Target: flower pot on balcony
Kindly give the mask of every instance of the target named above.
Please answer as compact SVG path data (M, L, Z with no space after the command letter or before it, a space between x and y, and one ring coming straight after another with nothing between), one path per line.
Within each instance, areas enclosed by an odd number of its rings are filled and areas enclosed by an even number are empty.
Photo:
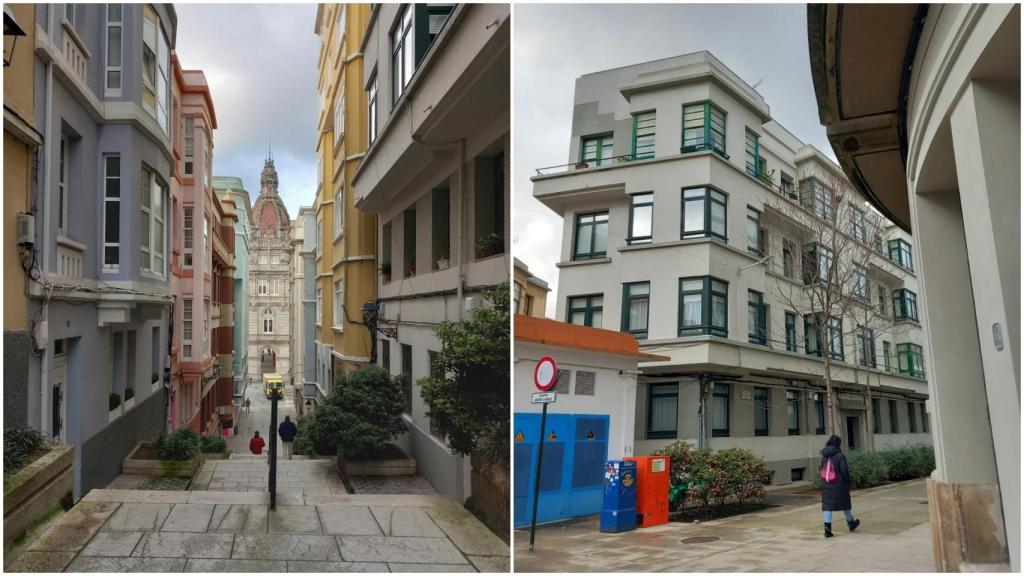
M579 170L580 169L585 169L589 167L589 164L585 162L580 162L575 165L575 169Z
M442 258L437 261L437 270L445 270L449 268L449 259L447 258Z

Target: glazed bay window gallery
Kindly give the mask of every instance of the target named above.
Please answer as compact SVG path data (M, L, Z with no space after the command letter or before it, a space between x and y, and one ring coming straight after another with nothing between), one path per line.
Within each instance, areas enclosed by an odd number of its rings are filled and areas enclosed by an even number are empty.
M900 374L916 377L925 377L923 357L923 349L920 345L909 343L903 343L896 346Z
M910 244L900 238L889 242L889 256L891 260L908 270L913 271L913 262Z
M650 191L645 193L635 194L631 196L630 205L629 228L627 242L628 245L642 244L650 243L652 239L653 202L654 196Z
M632 154L633 160L655 158L655 142L656 112L654 111L633 114L633 147Z
M712 277L680 278L678 336L709 335L728 337L728 283Z
M105 96L121 96L122 83L122 6L118 4L108 4L106 14L106 60L105 83Z
M894 318L898 321L903 320L918 321L918 312L915 293L906 289L893 290L893 302Z
M621 331L631 333L639 340L646 339L648 335L648 326L650 302L650 282L637 282L623 284L623 298Z
M602 328L603 312L603 295L599 294L595 295L579 296L570 297L568 303L567 322L578 325L598 328Z
M141 270L160 277L164 276L165 253L164 212L166 189L165 185L159 181L156 175L144 166L141 171L140 208L141 213L140 224L140 238Z
M681 239L712 236L726 241L727 230L726 223L726 209L727 199L725 194L709 187L699 187L682 189L682 226Z
M712 150L724 156L726 148L726 113L710 102L701 102L683 105L683 128L681 153L685 153L706 150Z
M183 209L183 266L188 268L193 266L194 229L194 208L191 206L185 206Z
M598 258L603 258L607 255L608 219L608 211L596 213L580 214L576 215L576 230L574 242L573 260L582 260Z
M167 41L161 26L156 11L150 6L144 5L143 19L143 107L156 118L163 132L168 133L169 50Z
M119 266L120 244L120 198L121 194L120 155L104 155L104 232L103 255L103 269L108 272L118 270Z
M678 409L678 384L653 384L649 386L647 412L647 438L651 439L668 438L675 438L677 433Z

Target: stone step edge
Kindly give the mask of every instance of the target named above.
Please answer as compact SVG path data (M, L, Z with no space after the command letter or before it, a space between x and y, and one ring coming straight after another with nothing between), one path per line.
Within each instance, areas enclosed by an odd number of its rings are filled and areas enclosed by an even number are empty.
M211 491L165 491L110 489L93 489L80 502L137 503L269 505L270 495L265 492ZM280 506L309 506L330 505L353 506L404 507L424 508L448 505L457 505L452 499L443 495L346 494L316 495L306 495L289 492L278 492L276 502Z

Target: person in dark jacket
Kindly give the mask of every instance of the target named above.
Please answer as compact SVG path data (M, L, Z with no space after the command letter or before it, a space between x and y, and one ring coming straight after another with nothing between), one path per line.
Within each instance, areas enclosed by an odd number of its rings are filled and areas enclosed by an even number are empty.
M832 511L842 510L851 533L860 525L860 520L853 517L850 493L850 478L847 460L841 449L841 439L835 435L831 435L821 453L821 460L819 468L819 472L826 470L827 464L831 461L831 466L835 473L835 479L830 482L823 479L823 483L821 496L824 515L824 538L832 538Z
M286 415L284 420L279 426L278 433L282 441L285 458L291 459L292 455L293 442L297 432L297 426L290 420L290 416Z

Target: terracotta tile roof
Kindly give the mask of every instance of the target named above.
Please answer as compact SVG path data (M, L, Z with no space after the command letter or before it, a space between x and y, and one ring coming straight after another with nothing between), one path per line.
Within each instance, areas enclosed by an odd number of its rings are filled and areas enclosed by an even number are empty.
M640 352L637 340L631 334L615 331L581 326L557 321L545 318L537 318L516 314L514 318L514 337L516 341L530 342L573 349L587 350L623 356L628 356L649 361L668 361L669 357Z

